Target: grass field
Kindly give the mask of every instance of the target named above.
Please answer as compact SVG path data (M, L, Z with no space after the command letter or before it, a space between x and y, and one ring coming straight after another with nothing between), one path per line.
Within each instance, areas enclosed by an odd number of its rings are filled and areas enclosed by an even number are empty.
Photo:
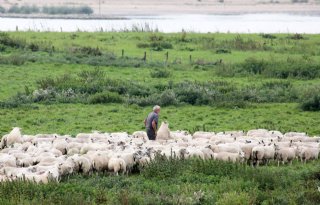
M14 32L12 33L0 33L0 135L7 133L15 126L21 127L24 134L48 133L73 134L95 130L107 132L143 130L143 120L154 104L160 104L162 108L159 120L167 120L172 130L184 129L192 132L199 130L213 131L244 130L263 128L272 130L308 132L311 136L320 135L320 120L319 116L320 104L320 35L280 34L275 35L245 34L200 34L186 33L170 34L139 32L102 33L56 33ZM0 184L0 204L20 203L25 204L43 203L48 204L101 204L250 204L318 204L320 193L316 190L319 185L319 160L306 165L295 162L293 166L276 167L272 165L255 169L245 166L205 162L200 166L196 160L182 163L178 161L161 162L163 167L154 165L128 177L95 176L91 177L73 176L69 179L63 179L59 185L53 183L39 186L20 182Z

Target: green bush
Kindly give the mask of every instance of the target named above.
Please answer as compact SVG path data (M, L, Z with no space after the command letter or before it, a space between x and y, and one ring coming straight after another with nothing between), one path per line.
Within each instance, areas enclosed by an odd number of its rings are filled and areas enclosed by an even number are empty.
M0 44L4 44L2 45L13 48L21 49L25 48L27 44L25 39L14 38L10 37L8 33L0 32Z
M307 111L320 111L320 95L319 91L320 91L318 88L317 92L315 89L314 93L311 93L303 99L300 105L302 109L302 110Z
M263 38L270 39L276 39L277 37L275 35L271 34L261 34L262 39Z
M22 65L28 61L28 57L27 56L14 54L14 55L9 56L5 57L0 56L0 64L14 65L18 66Z
M151 71L150 76L153 78L166 78L170 77L171 73L169 70L163 69L164 70L159 70Z
M20 7L15 5L13 6L8 9L8 13L25 14L39 13L40 11L40 10L37 6L33 5L34 6L30 6L24 5L26 6L20 6Z
M58 6L52 6L50 7L46 6L42 8L42 13L54 15L61 14L85 14L89 15L93 13L93 9L92 8L88 6L76 7Z
M112 103L122 103L123 101L122 97L117 93L107 91L100 93L96 93L90 96L88 100L89 103L91 104L95 104Z
M6 11L6 9L4 7L0 6L0 13L5 13Z
M149 48L150 46L150 44L141 42L139 43L137 43L137 47L140 48Z
M220 48L222 49L217 49L216 52L218 54L230 54L231 52L231 50L227 49Z
M232 191L230 192L224 193L220 199L216 202L216 205L247 205L254 204L254 200L250 198L249 194L245 192L236 192Z

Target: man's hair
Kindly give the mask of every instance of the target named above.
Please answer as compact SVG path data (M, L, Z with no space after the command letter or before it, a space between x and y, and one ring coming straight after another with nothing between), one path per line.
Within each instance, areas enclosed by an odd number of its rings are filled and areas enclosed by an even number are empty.
M159 105L155 105L153 108L153 111L160 110L160 106Z

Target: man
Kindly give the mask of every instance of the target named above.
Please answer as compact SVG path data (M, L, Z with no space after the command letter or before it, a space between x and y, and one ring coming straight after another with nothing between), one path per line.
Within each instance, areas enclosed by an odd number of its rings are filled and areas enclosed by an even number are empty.
M149 140L155 140L156 138L158 125L158 121L160 110L160 106L157 105L153 107L153 112L149 113L147 117L144 122L145 124L146 130Z

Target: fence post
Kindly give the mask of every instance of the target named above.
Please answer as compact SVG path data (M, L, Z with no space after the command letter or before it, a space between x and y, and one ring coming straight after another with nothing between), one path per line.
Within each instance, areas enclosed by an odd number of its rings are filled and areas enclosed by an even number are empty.
M145 63L147 58L146 52L145 50L143 60Z
M165 55L166 56L166 60L165 61L167 65L169 55L168 50Z
M122 49L122 59L124 56L124 49Z
M189 60L190 64L192 64L192 55L190 53Z

